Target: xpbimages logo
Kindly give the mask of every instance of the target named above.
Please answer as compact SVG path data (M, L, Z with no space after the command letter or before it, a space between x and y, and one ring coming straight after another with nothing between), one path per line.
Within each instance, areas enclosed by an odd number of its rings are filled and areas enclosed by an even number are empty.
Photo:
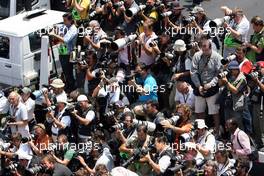
M164 32L165 34L171 36L169 37L174 37L178 35L187 35L185 34L193 35L197 35L201 34L203 35L207 35L212 38L217 36L220 35L224 35L226 31L227 34L231 33L230 32L230 30L225 30L225 28L223 27L211 27L209 31L209 29L207 30L199 31L199 29L195 27L188 27L180 25L176 28L172 27L166 27L164 28Z

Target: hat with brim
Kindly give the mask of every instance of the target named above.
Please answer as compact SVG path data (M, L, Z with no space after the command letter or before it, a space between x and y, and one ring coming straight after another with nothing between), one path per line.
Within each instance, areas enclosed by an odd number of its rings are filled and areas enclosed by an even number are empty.
M30 88L26 87L25 87L21 90L23 94L30 94L32 92Z
M86 95L79 95L77 99L78 102L84 101L88 101L88 99Z
M63 88L65 85L61 79L54 79L50 85L55 88Z
M253 64L249 61L247 61L243 63L243 66L242 64L240 71L241 69L241 72L245 73L243 74L248 74L252 71L253 67Z

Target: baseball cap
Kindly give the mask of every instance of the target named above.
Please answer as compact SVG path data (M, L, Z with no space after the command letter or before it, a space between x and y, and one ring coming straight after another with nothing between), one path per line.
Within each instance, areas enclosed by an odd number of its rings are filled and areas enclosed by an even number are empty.
M60 95L56 97L57 103L63 103L67 104L67 98L63 97L65 96Z
M175 41L173 48L175 51L182 51L180 52L185 51L186 51L186 45L184 41L180 39L179 39Z
M236 60L232 60L228 65L228 69L230 70L235 69L239 69L239 64Z
M119 107L117 108L121 108L125 107L125 105L121 100L118 101L114 104Z
M86 95L79 95L77 98L78 103L79 102L84 101L88 101L88 99Z
M195 14L201 12L205 12L205 10L200 6L195 6L192 11L191 13Z
M199 129L208 128L206 124L205 123L204 119L198 119L194 121L197 123L197 128Z

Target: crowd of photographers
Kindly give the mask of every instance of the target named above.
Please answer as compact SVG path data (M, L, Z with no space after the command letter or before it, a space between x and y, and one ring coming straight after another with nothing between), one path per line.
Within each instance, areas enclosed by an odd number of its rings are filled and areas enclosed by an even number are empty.
M26 87L14 87L2 90L0 96L1 126L0 154L1 158L1 175L42 175L65 176L75 175L120 176L188 175L229 176L233 175L248 176L254 162L258 160L258 152L263 146L262 135L263 131L264 53L264 23L261 17L255 16L249 21L240 8L232 9L225 6L221 7L223 17L211 20L201 6L195 6L189 15L183 15L186 10L177 1L105 0L98 1L74 0L66 2L71 11L63 16L63 27L49 33L50 39L59 41L60 62L63 72L62 77L53 79L49 85L43 85L38 89ZM254 33L246 40L251 26ZM82 29L84 36L77 33Z

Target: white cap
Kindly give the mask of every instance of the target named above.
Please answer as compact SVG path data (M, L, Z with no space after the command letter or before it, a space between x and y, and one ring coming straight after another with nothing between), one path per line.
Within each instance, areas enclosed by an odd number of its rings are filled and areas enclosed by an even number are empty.
M205 12L205 10L200 6L195 6L192 11L191 13L195 14L196 13L201 12Z
M84 101L88 101L88 99L86 95L79 95L77 99L78 102Z
M60 95L56 97L56 98L57 103L63 103L67 104L67 98L64 97L66 96Z
M180 52L186 51L186 45L184 41L180 39L179 39L175 41L173 48L175 51L182 51Z
M197 124L197 128L199 129L208 128L206 124L205 123L204 119L196 119L195 121Z

